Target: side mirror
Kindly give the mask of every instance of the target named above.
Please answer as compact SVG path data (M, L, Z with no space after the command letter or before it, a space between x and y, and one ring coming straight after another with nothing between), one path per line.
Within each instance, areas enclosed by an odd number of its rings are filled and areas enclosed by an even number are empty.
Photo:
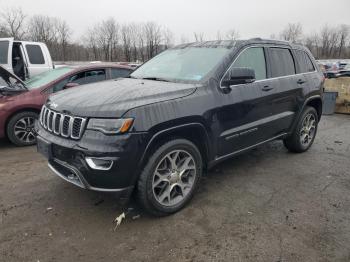
M223 87L230 87L231 85L235 85L253 83L255 80L255 73L254 69L250 68L241 67L237 67L235 68L231 68L229 72L228 71L229 76L228 79L224 79L222 82Z
M67 83L64 87L63 89L67 89L78 86L80 85L77 83L69 82L71 83Z

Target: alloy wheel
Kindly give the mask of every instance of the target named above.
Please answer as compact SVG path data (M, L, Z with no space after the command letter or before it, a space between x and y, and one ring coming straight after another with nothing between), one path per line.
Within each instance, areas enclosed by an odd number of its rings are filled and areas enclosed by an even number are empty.
M174 150L167 154L161 159L156 168L153 176L152 183L152 188L154 196L158 203L165 206L173 206L178 204L182 202L191 191L194 185L196 177L196 164L192 155L188 152L184 150Z
M35 142L36 136L35 138L34 131L34 125L35 119L32 117L24 117L20 119L19 119L14 126L14 134L19 141L26 143L31 143Z
M306 115L303 121L302 126L300 133L300 140L301 144L305 147L308 147L312 141L314 137L316 129L316 120L315 116L311 113L310 113Z

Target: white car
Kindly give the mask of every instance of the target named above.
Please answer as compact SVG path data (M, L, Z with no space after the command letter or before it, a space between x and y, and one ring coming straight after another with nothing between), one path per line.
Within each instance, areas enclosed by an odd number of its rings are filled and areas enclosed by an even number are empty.
M54 67L49 51L47 47L44 43L37 42L19 41L15 41L14 38L0 38L0 63L4 68L13 73L23 80L27 79L46 71L53 69Z

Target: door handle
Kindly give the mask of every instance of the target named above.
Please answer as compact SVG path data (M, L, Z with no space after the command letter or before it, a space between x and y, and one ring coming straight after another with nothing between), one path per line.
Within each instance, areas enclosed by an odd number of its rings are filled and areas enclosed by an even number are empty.
M269 91L273 89L273 87L266 85L262 88L262 91Z
M297 82L297 84L302 84L306 82L305 80L299 79Z

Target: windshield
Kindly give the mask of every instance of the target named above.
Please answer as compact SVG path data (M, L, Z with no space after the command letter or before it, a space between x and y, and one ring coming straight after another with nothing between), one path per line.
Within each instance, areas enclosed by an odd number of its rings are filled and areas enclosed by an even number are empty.
M62 67L60 68L59 68L44 72L38 75L37 75L26 81L25 82L27 88L29 89L33 89L38 88L47 84L59 78L69 72L74 70L74 69L67 67Z
M223 47L186 47L188 48L166 50L143 65L131 74L131 78L149 78L157 80L158 79L173 81L179 80L195 82L199 81L205 77L219 62L230 50Z

